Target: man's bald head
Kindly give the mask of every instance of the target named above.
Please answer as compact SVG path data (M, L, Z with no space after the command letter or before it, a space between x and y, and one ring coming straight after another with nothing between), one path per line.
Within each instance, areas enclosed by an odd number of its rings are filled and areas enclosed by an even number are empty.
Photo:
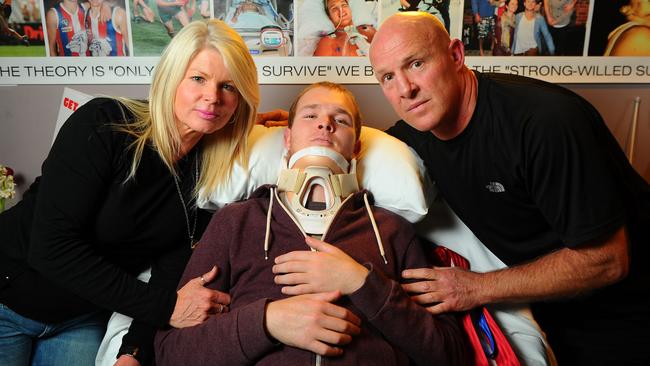
M434 16L425 12L401 12L392 15L385 20L375 35L371 44L370 51L370 60L372 64L373 52L379 49L384 49L391 44L403 42L415 42L447 48L451 40L443 24Z

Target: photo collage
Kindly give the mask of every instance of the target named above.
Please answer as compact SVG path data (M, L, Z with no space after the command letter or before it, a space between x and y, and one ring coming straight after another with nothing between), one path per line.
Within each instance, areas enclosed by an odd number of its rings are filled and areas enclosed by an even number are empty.
M171 38L184 26L193 20L211 18L223 20L243 37L253 56L344 56L349 57L366 56L375 33L385 18L395 13L405 11L424 11L436 16L453 37L463 41L467 56L650 56L650 0L610 0L606 1L584 0L0 0L0 56L27 57L36 56L159 56Z

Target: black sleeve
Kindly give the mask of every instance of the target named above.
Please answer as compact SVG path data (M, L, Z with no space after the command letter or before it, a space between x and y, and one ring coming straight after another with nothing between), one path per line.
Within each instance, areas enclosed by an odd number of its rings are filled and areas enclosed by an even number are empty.
M189 246L182 246L158 259L152 266L150 284L160 287L167 288L176 288L191 253ZM148 365L153 362L153 340L158 327L154 327L141 321L134 319L127 332L122 339L122 344L118 356L127 353L131 353L137 349L135 356L142 366Z
M128 353L131 354L137 349L137 352L135 356L142 366L153 364L154 357L153 342L157 328L136 320L134 320L122 340L122 344L117 356ZM182 246L176 251L164 256L152 266L152 276L150 284L160 284L168 288L176 288L178 284L191 254L187 247ZM206 210L197 209L198 218L196 236L200 238L211 218L212 214Z
M145 284L105 259L93 249L94 245L89 239L95 217L107 194L107 188L114 178L116 161L126 149L125 134L110 131L112 126L122 120L124 115L117 102L104 99L96 99L84 105L71 116L62 128L43 166L43 172L36 203L28 256L30 266L62 287L98 306L125 314L152 326L161 326L167 323L175 305L176 297L174 286L167 288Z

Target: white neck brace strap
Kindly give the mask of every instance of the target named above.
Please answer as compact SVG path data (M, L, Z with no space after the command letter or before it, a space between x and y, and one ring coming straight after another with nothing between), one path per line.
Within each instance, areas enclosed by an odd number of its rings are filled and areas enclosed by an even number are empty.
M339 153L331 149L325 147L319 146L312 146L300 150L294 153L291 157L287 165L290 170L296 163L300 159L306 156L318 156L327 157L338 165L343 172L349 172L349 164L345 157Z
M289 162L288 168L281 171L277 182L278 192L292 192L292 195L281 194L283 201L289 208L303 228L309 234L323 234L331 218L335 215L343 200L351 194L359 191L356 173L356 160L352 160L350 165L344 157L331 149L320 147L308 147L293 154ZM316 166L310 166L303 169L290 169L301 157L316 155L326 157L337 163L344 171L348 171L348 165L350 169L348 173L334 174L328 167ZM326 200L326 210L308 210L304 205L314 185L320 185L324 188Z

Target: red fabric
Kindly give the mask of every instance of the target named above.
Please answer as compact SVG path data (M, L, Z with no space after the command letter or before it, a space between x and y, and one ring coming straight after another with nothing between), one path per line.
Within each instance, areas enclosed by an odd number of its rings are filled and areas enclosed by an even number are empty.
M478 334L481 330L477 328L472 319L471 312L467 311L459 313L459 318L465 331L474 355L473 360L473 365L480 366L487 366L490 364L500 366L520 366L520 363L509 342L492 316L489 311L484 305L474 310L479 311L485 318L493 337L497 352L490 360L483 350ZM459 267L465 269L470 269L469 262L459 254L443 246L436 246L433 252L434 256L434 262L436 266L444 266Z

